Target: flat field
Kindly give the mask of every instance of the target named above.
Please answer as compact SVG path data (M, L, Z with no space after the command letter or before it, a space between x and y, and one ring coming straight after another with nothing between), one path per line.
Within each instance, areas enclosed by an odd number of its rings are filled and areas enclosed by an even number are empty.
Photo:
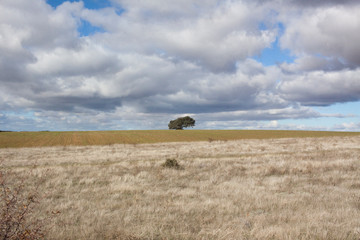
M49 224L47 239L225 239L360 239L360 136L331 137L259 139L247 139L228 141L182 142L147 144L117 144L101 146L70 146L31 148L0 148L2 171L11 171L17 179L24 178L28 189L37 188L41 196L41 200L34 213L36 217L45 217L51 212L57 212ZM162 166L166 159L176 159L180 165L179 170Z
M101 145L116 144L136 144L149 143L172 142L186 142L203 141L226 140L253 139L290 138L288 137L313 137L336 136L349 136L360 135L360 132L336 132L314 131L302 131L254 130L185 130L181 131L171 130L133 130L129 131L95 131L55 132L0 132L0 148L15 147L32 147L55 146L67 146L71 145L78 146Z

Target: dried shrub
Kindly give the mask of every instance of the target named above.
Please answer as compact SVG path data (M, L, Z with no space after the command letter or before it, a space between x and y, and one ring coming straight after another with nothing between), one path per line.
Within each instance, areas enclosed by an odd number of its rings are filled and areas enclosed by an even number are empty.
M182 169L181 165L178 163L176 159L166 159L165 163L162 164L163 167L177 169Z
M265 176L280 176L285 175L290 173L289 168L287 167L280 167L270 166L267 170L266 168Z
M34 208L38 203L38 192L27 193L25 190L25 181L22 179L17 182L17 184L9 184L10 181L8 181L9 173L0 170L0 239L27 239L31 240L36 239L43 239L45 235L44 228L44 222L45 221L33 218Z

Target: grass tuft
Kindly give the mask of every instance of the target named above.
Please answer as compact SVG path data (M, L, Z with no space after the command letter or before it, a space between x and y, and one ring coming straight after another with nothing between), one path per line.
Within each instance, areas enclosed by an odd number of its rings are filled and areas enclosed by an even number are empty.
M176 159L166 159L165 163L162 164L162 166L166 168L170 168L177 169L177 170L182 169L182 166L180 165Z

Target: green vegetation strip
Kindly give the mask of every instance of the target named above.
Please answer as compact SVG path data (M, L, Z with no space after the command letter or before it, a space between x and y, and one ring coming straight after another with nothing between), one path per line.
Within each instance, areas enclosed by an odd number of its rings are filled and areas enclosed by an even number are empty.
M260 139L283 138L323 137L342 136L351 136L360 135L360 132L336 132L314 131L293 131L271 130L182 130L178 131L174 130L132 130L128 131L89 131L67 132L0 132L0 148L42 147L45 146L66 146L73 145L77 146L94 145L125 144L160 143L161 142L181 142L204 141L219 141L246 139Z

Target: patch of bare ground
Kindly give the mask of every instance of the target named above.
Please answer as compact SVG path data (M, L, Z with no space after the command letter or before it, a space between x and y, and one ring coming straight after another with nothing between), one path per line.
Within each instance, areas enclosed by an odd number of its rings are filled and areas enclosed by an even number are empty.
M96 146L88 147L56 147L42 148L0 149L0 156L3 168L10 169L19 176L26 177L31 170L31 177L27 182L28 186L36 184L43 194L41 209L35 214L42 216L49 212L56 211L55 225L51 227L47 233L46 239L235 239L360 239L360 137L328 137L326 138L299 138L258 140L218 141L180 143ZM175 159L182 168L167 168L163 166L166 159Z

